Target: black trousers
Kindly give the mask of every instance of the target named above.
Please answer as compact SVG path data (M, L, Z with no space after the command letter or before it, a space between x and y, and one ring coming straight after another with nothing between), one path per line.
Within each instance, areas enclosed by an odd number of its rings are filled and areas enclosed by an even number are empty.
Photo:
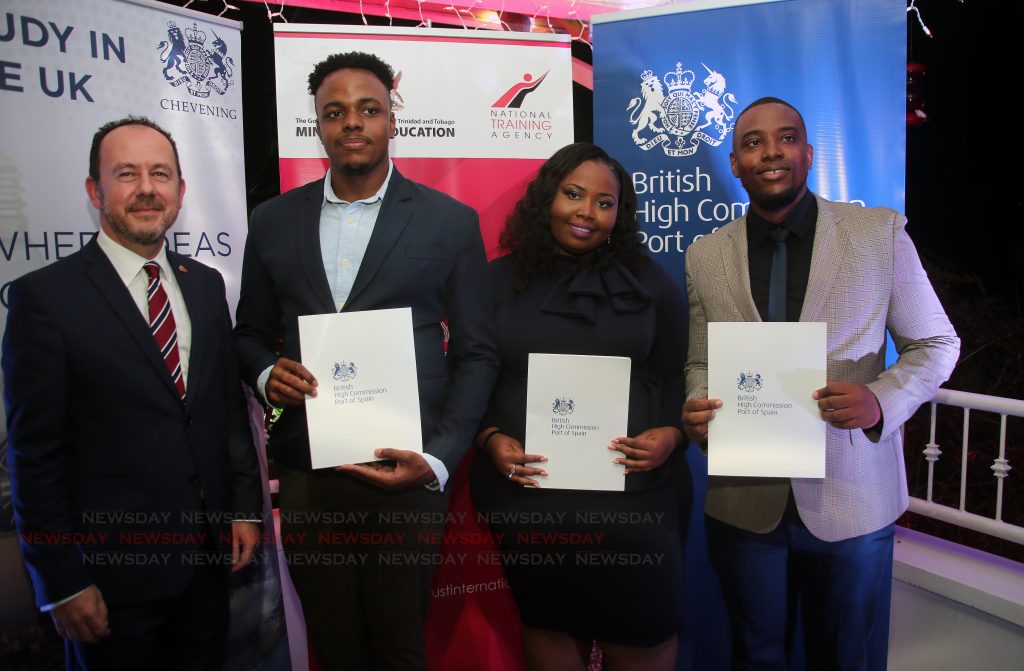
M223 566L199 566L185 591L175 597L126 605L107 604L110 635L94 644L65 642L67 667L68 671L222 671L224 663L229 612L228 591L228 568Z
M302 604L308 634L318 661L326 671L360 670L425 669L423 627L428 611L431 582L441 557L441 542L448 506L448 495L419 487L391 494L347 474L329 470L306 472L281 468L279 497L282 541L285 547L289 571Z

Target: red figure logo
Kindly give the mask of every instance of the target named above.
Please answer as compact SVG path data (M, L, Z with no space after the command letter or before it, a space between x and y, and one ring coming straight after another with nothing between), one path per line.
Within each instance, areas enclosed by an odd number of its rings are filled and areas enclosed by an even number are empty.
M523 80L513 86L504 93L492 106L498 108L520 108L526 96L536 90L546 77L549 71L547 71L534 81L532 74L527 73L523 75Z

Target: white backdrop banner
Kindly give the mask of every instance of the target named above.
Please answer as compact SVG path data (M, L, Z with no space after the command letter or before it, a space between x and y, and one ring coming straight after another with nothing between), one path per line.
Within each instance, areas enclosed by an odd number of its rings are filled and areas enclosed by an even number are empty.
M278 131L282 192L324 176L329 164L318 137L313 97L308 93L308 76L318 62L337 52L360 51L376 54L396 71L396 90L393 95L398 134L389 149L395 164L406 177L444 192L475 208L480 216L483 238L490 256L498 254L497 238L507 216L546 158L574 139L570 43L567 36L444 29L275 24L275 45ZM431 669L513 671L521 668L517 613L501 567L487 560L498 555L472 510L466 479L469 463L466 459L449 483L452 516L457 520L446 527L445 561L435 576L430 617L425 628L426 655Z
M101 124L130 114L147 116L170 132L178 145L187 192L179 219L167 235L168 248L217 268L225 276L230 304L236 302L246 221L239 23L154 2L119 0L5 0L0 18L0 109L4 120L0 132L0 322L6 323L6 294L9 283L25 273L73 253L89 241L98 228L98 214L89 202L84 189L91 137Z
M504 220L543 161L574 138L570 47L568 36L453 29L398 28L286 24L275 24L275 39L278 133L282 192L326 175L328 161L318 138L313 97L308 93L308 77L316 63L337 52L356 51L374 53L390 65L397 75L394 97L398 134L391 147L391 157L406 177L443 191L478 210L488 252L496 251L496 238Z
M0 332L6 327L8 286L21 275L73 254L90 241L99 228L98 213L89 202L84 188L91 137L102 124L129 115L147 116L171 133L177 144L187 191L178 221L167 233L168 248L218 269L225 278L230 305L237 301L242 254L247 227L241 83L240 23L145 0L4 0L0 9L0 207ZM263 548L258 566L234 581L233 614L227 669L269 669L284 632L276 565ZM0 444L0 532L11 529L4 449Z

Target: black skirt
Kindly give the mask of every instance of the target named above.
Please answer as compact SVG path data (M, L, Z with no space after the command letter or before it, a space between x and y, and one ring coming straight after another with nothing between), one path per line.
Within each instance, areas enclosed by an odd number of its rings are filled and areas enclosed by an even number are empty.
M471 481L472 496L479 513L497 539L503 564L524 625L563 632L575 637L642 647L657 645L676 634L682 593L682 552L693 494L684 452L677 450L663 468L671 469L671 475L654 488L628 492L602 492L523 488L499 473L484 453L475 453Z

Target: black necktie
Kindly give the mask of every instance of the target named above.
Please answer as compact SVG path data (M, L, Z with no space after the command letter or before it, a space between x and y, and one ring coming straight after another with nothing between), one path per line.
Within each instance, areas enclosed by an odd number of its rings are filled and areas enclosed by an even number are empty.
M768 232L775 244L775 248L773 253L769 289L768 316L769 321L777 322L786 321L787 271L787 254L786 239L789 233L788 229L784 227L775 227Z

